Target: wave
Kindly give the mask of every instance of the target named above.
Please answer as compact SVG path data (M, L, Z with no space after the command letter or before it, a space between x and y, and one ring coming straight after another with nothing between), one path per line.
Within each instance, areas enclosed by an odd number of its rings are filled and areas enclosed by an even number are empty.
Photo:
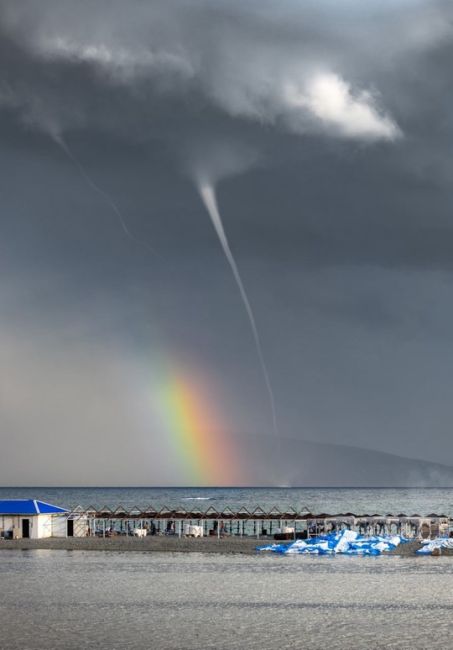
M197 496L195 497L183 497L180 499L184 501L187 500L213 500L216 498L212 497L208 496L209 497L203 497Z

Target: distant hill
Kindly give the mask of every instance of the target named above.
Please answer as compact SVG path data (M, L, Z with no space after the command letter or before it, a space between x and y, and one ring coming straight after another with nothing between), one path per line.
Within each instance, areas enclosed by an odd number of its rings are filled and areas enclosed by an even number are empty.
M245 451L242 460L244 475L249 477L247 484L302 486L383 487L440 487L453 486L453 467L426 461L416 460L387 453L357 447L304 441L288 438L277 439L271 436L245 435L238 437L238 446Z

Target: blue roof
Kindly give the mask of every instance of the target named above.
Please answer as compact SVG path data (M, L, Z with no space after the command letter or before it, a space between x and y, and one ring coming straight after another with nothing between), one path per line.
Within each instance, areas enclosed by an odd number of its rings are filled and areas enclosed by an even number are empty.
M65 513L69 511L65 509L39 500L27 499L0 499L0 515L26 515L49 514Z

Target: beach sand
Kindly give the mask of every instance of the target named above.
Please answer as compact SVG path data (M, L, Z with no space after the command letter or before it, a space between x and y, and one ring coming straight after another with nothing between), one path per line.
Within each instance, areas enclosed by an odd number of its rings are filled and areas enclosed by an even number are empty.
M0 550L13 549L20 549L24 550L33 549L68 550L99 551L172 552L222 553L227 554L235 553L244 554L254 554L257 545L270 543L266 540L258 540L254 538L227 537L219 539L215 537L193 538L166 536L150 536L143 538L139 538L124 536L115 536L110 538L94 537L75 538L77 537L63 538L0 540Z
M95 551L145 552L160 552L234 554L256 554L256 546L274 543L273 540L252 538L228 537L218 539L213 537L195 538L181 538L169 536L151 536L139 539L134 537L116 536L109 538L96 537L74 538L64 538L0 540L0 550L26 550L37 549L60 550ZM393 555L406 556L413 556L422 545L417 541L413 541L401 545L389 553ZM442 555L453 555L453 550L442 549Z

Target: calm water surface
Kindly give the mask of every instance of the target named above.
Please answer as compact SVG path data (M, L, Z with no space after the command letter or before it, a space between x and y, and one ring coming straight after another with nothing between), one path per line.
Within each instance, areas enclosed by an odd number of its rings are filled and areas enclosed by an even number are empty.
M453 648L453 562L451 558L335 558L255 556L210 556L195 554L124 553L10 550L0 552L0 587L1 647L13 650L37 650L93 648L115 650L131 648L181 649L304 648L356 649L393 648Z
M247 507L252 509L259 505L265 509L292 507L299 509L306 507L314 513L327 512L333 514L344 512L353 512L359 514L396 514L400 513L426 515L433 512L453 516L453 488L413 489L323 488L67 488L0 488L0 498L36 498L66 507L72 507L78 505L116 508L121 505L125 507L145 507L151 504L157 508L181 506L187 508L194 507L205 509L211 506L221 508L227 505L233 508Z

